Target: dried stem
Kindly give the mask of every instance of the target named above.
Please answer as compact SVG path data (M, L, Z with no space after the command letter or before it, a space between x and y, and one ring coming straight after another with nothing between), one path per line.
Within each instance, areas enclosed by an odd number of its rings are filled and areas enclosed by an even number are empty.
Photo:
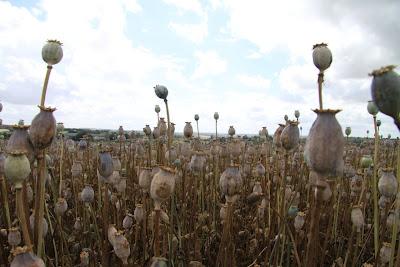
M378 206L377 185L377 175L378 155L378 151L379 139L376 120L376 116L373 116L374 129L375 133L374 154L373 178L372 184L373 204L373 208L374 230L374 244L375 260L378 256L379 250L379 211Z
M46 170L45 150L40 150L37 157L39 176L37 180L37 189L35 203L35 215L34 220L35 224L34 233L34 242L38 256L43 258L43 223L42 221L44 217L45 192Z
M23 195L22 188L17 188L16 191L16 201L18 218L20 223L20 226L22 230L23 236L25 243L26 246L31 247L32 244L29 232L23 204Z
M323 188L319 186L316 186L315 190L316 190L314 202L314 207L312 208L310 228L310 237L308 241L306 255L306 266L317 266L318 259L317 256L318 255L317 251L319 248L319 225L321 206L322 198L321 200Z
M154 256L157 257L160 255L160 250L159 233L160 213L161 212L160 208L155 208L154 225Z
M217 128L217 120L215 120L215 139L217 140L218 139Z
M47 90L48 84L49 79L52 68L51 64L50 66L49 64L47 67L47 70L44 83L43 85L41 99L40 106L44 107L45 103L46 94Z
M166 164L170 165L171 157L171 149L172 139L171 126L169 110L168 103L167 99L164 99L165 105L166 105L167 119L168 127L167 131L168 139L167 146L168 150L169 162Z
M395 212L394 210L395 218L394 223L392 228L391 243L391 249L392 247L389 263L389 267L393 267L395 254L397 234L399 225L400 205L400 199L397 198L395 201ZM397 165L396 174L398 182L399 183L397 184L400 185L400 147L398 144L397 146ZM397 265L400 265L400 255L398 252L397 257ZM398 192L400 192L400 190L399 186L398 186ZM399 246L399 252L400 250L400 244Z
M322 92L322 86L324 79L324 73L321 71L318 75L318 86L319 102L319 106L320 110L323 110Z
M59 197L61 197L62 193L62 188L63 170L63 163L64 147L63 134L60 134L60 141L61 145L60 152L60 163L59 168L60 168L59 172L60 174L59 181Z
M9 206L8 199L8 195L6 183L3 175L0 175L1 188L1 192L4 211L4 212L8 230L9 229L11 228L11 223Z

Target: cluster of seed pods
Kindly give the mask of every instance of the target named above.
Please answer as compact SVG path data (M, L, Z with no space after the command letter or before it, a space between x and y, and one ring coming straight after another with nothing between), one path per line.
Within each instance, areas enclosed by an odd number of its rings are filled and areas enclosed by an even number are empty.
M189 121L185 123L181 136L175 133L175 125L170 118L167 86L159 85L154 86L155 95L165 103L165 118L159 104L154 107L157 117L153 128L146 124L142 133L127 133L122 126L117 129L117 140L95 141L88 135L79 140L73 140L66 136L64 125L56 122L53 113L55 109L44 106L51 69L61 60L63 54L60 41L51 40L44 46L42 56L48 66L38 113L28 127L22 120L14 126L9 140L1 142L0 163L1 200L0 219L0 266L265 266L358 266L371 264L395 266L400 264L399 234L400 208L399 178L400 148L396 140L379 138L380 121L376 119L379 111L392 117L397 125L399 90L398 75L391 66L372 72L372 100L366 108L373 117L375 129L374 139L352 139L350 127L346 127L344 134L336 116L339 110L323 108L322 87L325 74L332 62L332 53L325 43L314 45L312 59L318 70L319 108L314 110L316 117L306 139L301 136L300 112L296 110L292 121L287 114L270 137L266 127L261 127L258 136L248 137L240 136L232 124L224 134L218 133L219 112L214 112L215 134L211 139L202 139L199 130L200 116L195 114L196 130Z

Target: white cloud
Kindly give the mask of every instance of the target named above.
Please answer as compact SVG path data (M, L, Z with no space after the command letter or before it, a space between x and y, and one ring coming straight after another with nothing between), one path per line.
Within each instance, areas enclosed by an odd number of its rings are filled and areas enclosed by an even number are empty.
M131 12L133 13L137 13L141 11L142 11L142 7L140 5L137 1L138 0L123 0L122 2L126 9Z
M198 51L194 54L197 60L197 66L193 74L193 78L201 78L205 76L212 75L217 75L225 72L227 68L227 64L225 60L220 57L217 52L213 50L208 50L210 51Z
M271 82L270 80L265 78L260 75L255 75L241 74L237 76L239 82L246 86L260 88L266 89L270 87Z
M245 2L237 0L224 0L224 6L229 18L227 26L231 35L235 38L248 41L257 47L262 54L268 55L276 51L286 51L290 62L280 70L278 77L281 98L287 101L292 97L298 98L298 102L307 107L312 108L318 106L317 79L317 70L312 63L311 56L312 45L319 42L327 42L333 54L333 63L326 73L323 92L324 106L332 108L342 108L343 110L338 116L345 125L354 125L353 134L363 134L370 123L370 119L365 110L366 101L371 98L369 89L370 79L367 75L373 69L381 66L400 62L400 52L396 47L400 41L400 37L392 33L400 29L396 13L400 12L400 3L388 1L378 2L366 0L368 3L342 1L334 2L310 0L305 2L252 0ZM384 118L386 125L393 133L398 132L389 119ZM252 53L247 58L257 58L258 54ZM357 113L357 116L351 115Z
M162 0L166 3L170 5L174 5L178 10L183 11L190 11L195 13L199 15L203 15L204 13L201 3L197 0Z
M170 22L169 27L171 29L178 35L183 38L195 43L201 43L207 37L208 33L208 26L207 17L205 16L200 23L194 24L186 24L180 23Z
M27 123L37 110L35 107L39 100L46 67L41 58L41 47L47 38L57 38L64 42L64 58L60 63L54 66L50 79L45 105L57 106L56 119L65 122L66 127L86 127L115 128L124 123L128 129L132 127L138 128L151 118L151 113L147 116L138 110L152 109L155 98L152 87L157 81L153 80L155 75L166 70L175 68L176 62L172 57L157 55L145 48L138 46L133 46L131 40L125 35L126 15L126 8L124 3L116 1L108 1L92 3L88 1L83 3L70 1L52 1L44 0L35 9L40 9L46 16L43 21L35 17L36 11L32 13L25 8L16 7L7 2L0 2L0 24L5 26L0 31L0 53L1 66L0 71L4 94L2 100L4 107L2 114L4 123L14 123L23 116ZM74 14L74 20L70 19L70 14ZM28 112L18 114L18 110ZM75 9L78 4L81 9ZM94 26L93 20L97 21Z
M223 5L222 1L220 0L209 0L209 3L212 9L215 10L218 8L222 7Z
M246 57L246 58L251 59L259 59L263 57L263 55L261 53L254 51L250 52Z
M184 57L180 51L170 51L175 55L157 54L138 38L152 32L128 36L129 17L143 10L138 1L126 0L111 1L41 0L36 6L28 8L13 6L12 2L0 1L0 87L4 108L1 114L4 123L14 123L20 119L30 120L36 114L46 67L39 54L44 41L49 38L57 38L64 42L64 59L52 70L46 104L57 107L56 118L68 127L116 128L122 124L127 129L141 129L143 125L155 122L154 104L160 104L164 115L163 102L155 97L152 87L157 83L164 84L170 89L169 98L171 117L177 124L177 131L182 131L185 121L192 121L195 113L200 113L200 131L214 132L213 112L218 111L222 117L219 122L220 132L225 133L230 125L234 125L238 133L254 133L262 126L267 126L271 134L286 112L292 119L295 108L301 111L302 134L306 134L316 116L310 109L318 106L317 83L317 70L311 61L311 47L315 42L327 41L333 53L333 64L326 73L323 94L325 107L344 109L336 116L343 127L353 126L353 135L365 135L366 128L372 132L371 117L364 111L369 95L370 78L365 75L374 68L399 62L398 37L399 22L397 16L400 5L377 2L363 5L342 1L328 4L325 0L304 2L251 0L246 2L234 0L201 2L194 0L164 0L168 4L175 6L181 18L167 13L160 21L172 21L166 25L178 35L196 44L184 43L186 53L195 56ZM280 69L273 67L271 73L260 76L243 66L228 66L228 62L237 62L221 52L227 46L239 49L237 53L248 59L262 59L250 61L256 69L264 57L274 65L276 58L274 53L277 49L285 65ZM397 131L388 117L378 114L382 121L382 132L385 136L391 132L393 137ZM272 81L275 90L253 90L272 87ZM199 24L187 19L194 15ZM222 18L228 16L227 24L219 17L224 11ZM138 16L147 16L152 13L145 11ZM217 46L210 48L212 41L217 41Z

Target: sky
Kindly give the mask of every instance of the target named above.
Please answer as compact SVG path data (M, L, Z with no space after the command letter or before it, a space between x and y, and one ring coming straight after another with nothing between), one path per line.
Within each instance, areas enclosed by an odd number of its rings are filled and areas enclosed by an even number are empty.
M0 0L0 102L4 105L0 116L5 124L13 124L22 118L28 124L38 112L41 90L46 71L46 64L41 57L41 50L47 39L62 40L64 57L52 70L46 98L46 106L56 107L55 118L67 127L118 129L120 124L127 130L140 130L147 124L155 126L157 118L154 108L157 103L161 108L161 117L166 117L165 106L162 100L156 97L153 87L157 84L165 85L169 91L168 100L171 118L176 124L176 131L181 132L187 120L195 126L194 115L199 114L199 132L215 132L214 112L219 112L218 131L225 134L232 124L238 133L257 133L264 125L272 135L286 113L293 120L295 110L299 110L302 134L306 136L317 115L311 110L318 107L317 70L312 61L312 48L315 43L327 42L333 56L333 63L325 73L323 92L324 107L343 110L336 116L343 129L352 127L352 136L366 136L367 129L372 136L373 129L372 118L366 110L367 101L371 99L369 72L382 66L400 63L400 0L335 0L281 1L258 0L74 0L8 1ZM377 116L382 122L381 135L399 136L391 119L381 113Z

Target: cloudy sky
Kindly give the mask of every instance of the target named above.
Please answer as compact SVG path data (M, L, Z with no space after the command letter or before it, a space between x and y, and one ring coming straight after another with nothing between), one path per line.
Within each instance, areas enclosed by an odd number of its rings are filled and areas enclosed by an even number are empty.
M153 86L162 84L168 87L171 118L177 125L177 131L182 131L185 121L194 121L193 116L198 112L200 131L214 132L213 112L219 111L219 130L226 133L230 125L234 125L238 133L256 133L264 125L272 134L286 113L291 119L296 108L301 113L300 120L305 136L316 116L311 110L318 106L317 71L312 62L312 47L314 43L327 42L333 54L333 64L326 72L323 93L324 107L344 110L336 116L343 127L352 126L353 135L365 136L368 128L372 134L372 119L366 111L366 104L370 97L370 71L387 64L400 64L400 2L396 0L352 0L267 1L263 0L86 0L0 1L0 100L4 107L0 115L4 123L10 124L22 119L29 123L37 112L46 65L41 58L41 48L47 39L57 39L63 42L64 58L52 71L45 105L58 108L55 114L57 121L63 121L66 127L83 127L117 129L120 124L126 129L141 129L146 124L154 125L156 121L155 104L161 105L161 115L165 117L165 108L162 101L155 96ZM379 114L382 124L381 131L383 135L399 135L390 118Z

